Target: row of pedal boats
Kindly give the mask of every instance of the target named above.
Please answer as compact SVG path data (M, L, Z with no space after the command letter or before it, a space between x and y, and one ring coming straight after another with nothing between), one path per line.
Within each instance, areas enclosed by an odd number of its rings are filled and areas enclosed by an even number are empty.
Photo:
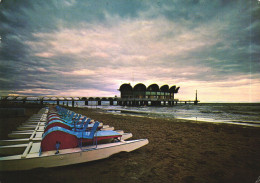
M9 171L28 170L36 168L44 168L62 166L93 161L109 157L114 154L124 151L129 152L139 148L149 143L148 139L126 140L132 137L132 133L126 133L122 130L114 130L114 127L95 121L87 117L59 106L49 108L47 107L42 109L36 114L32 116L29 120L18 127L16 131L14 131L7 136L11 139L5 140L0 140L0 171Z

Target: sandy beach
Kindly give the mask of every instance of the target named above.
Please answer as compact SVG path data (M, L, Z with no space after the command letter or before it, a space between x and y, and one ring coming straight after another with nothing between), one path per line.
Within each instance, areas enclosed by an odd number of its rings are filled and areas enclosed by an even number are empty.
M120 129L133 134L132 139L149 138L149 144L137 150L130 153L120 153L106 159L92 162L69 166L45 169L41 168L29 171L11 172L0 172L0 183L11 182L102 182L133 182L137 183L148 182L163 182L190 183L195 182L204 183L208 182L213 183L222 182L233 183L254 183L260 175L260 128L249 127L236 125L218 124L172 119L164 119L110 114L98 109L78 108L69 108L72 110L108 125L113 126L118 130ZM26 108L26 116L14 118L6 117L1 117L1 139L6 138L8 133L15 129L19 124L27 120L29 116L37 112L38 109Z

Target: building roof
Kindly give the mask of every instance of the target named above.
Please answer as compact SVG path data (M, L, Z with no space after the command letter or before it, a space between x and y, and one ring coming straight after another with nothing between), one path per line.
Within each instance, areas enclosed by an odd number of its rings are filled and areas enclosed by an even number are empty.
M146 86L144 84L140 83L139 83L135 85L133 89L135 91L146 91Z
M122 84L119 89L119 91L132 91L133 89L131 85L129 84Z
M147 91L157 91L155 92L160 91L159 86L156 84L150 84L152 85L148 86Z
M160 91L165 92L169 92L169 86L168 85L164 85L160 87Z
M140 83L136 84L133 88L129 83L125 83L120 86L119 91L147 91L160 92L158 91L165 92L174 93L178 93L178 91L180 88L181 87L177 87L174 85L169 88L169 85L166 84L161 86L160 88L158 85L159 84L152 84L147 87L142 83Z

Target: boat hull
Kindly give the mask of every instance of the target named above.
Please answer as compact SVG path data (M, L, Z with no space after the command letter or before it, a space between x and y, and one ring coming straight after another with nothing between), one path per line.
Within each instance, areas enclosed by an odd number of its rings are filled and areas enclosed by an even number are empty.
M7 157L0 158L0 171L13 171L28 170L36 168L44 168L64 166L69 165L87 162L107 158L114 154L124 151L129 152L139 148L147 144L148 144L148 139L140 139L138 140L127 141L123 141L107 144L101 144L96 146L92 146L81 148L76 148L60 150L60 154L55 154L56 151L48 151L44 152L40 155L37 153L30 153L23 158L22 159L22 155L11 156Z

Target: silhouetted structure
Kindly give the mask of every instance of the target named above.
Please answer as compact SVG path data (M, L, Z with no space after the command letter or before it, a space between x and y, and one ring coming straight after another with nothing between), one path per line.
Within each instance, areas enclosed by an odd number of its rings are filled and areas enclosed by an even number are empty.
M175 99L175 94L177 94L180 88L180 87L164 85L160 87L156 84L152 84L147 87L144 84L140 83L133 87L129 84L122 84L118 90L119 90L122 96L118 98L117 96L113 97L74 97L68 96L70 97L60 96L0 96L0 105L4 106L10 103L20 103L24 104L29 103L36 102L42 105L46 102L56 102L57 105L68 105L69 102L71 102L72 107L77 106L77 102L84 101L86 105L102 105L102 102L105 101L107 105L135 106L172 106L178 103L190 104L191 103L198 104L199 100L197 98L197 90L196 92L196 96L195 100L183 100Z
M121 97L119 101L119 105L131 105L135 106L144 105L153 105L151 106L158 105L173 105L175 104L173 103L178 101L174 99L174 94L178 93L180 87L176 87L175 85L169 88L169 86L168 85L164 85L160 87L156 84L152 84L147 87L143 84L141 83L137 84L133 87L129 84L122 84L119 89L121 93Z
M197 91L196 89L196 94L194 104L197 105L198 103L197 95Z

